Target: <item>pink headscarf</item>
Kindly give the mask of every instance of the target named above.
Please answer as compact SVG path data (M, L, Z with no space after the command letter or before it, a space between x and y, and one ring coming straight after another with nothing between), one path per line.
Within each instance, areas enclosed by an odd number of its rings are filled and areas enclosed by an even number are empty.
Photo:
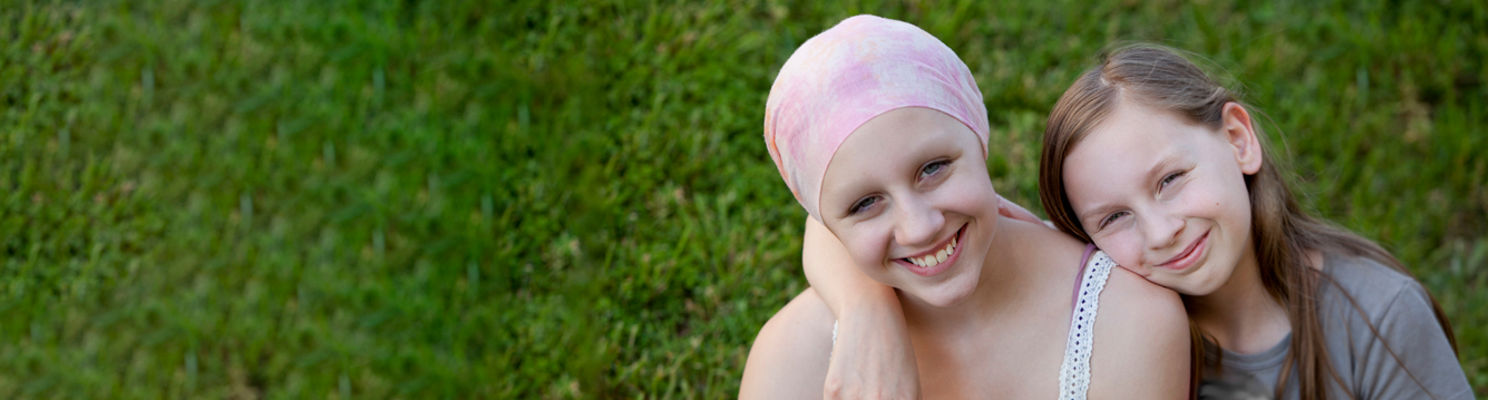
M783 65L771 89L765 111L764 136L769 152L781 175L797 199L812 217L821 220L819 209L821 184L828 165L837 149L853 131L872 118L898 108L921 107L937 110L959 120L978 136L985 158L989 128L982 96L968 68L953 51L933 36L911 24L869 15L859 15L847 19L803 43Z

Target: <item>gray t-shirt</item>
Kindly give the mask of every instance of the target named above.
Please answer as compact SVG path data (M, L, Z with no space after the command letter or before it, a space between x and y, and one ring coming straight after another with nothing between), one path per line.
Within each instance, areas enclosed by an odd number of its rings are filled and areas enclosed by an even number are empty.
M1413 279L1373 260L1329 254L1323 268L1339 285L1322 282L1319 293L1320 317L1331 365L1348 386L1349 391L1359 399L1472 399L1474 395L1461 366L1435 316L1425 290ZM1223 351L1221 372L1209 367L1199 389L1200 399L1269 399L1273 395L1291 340L1290 335L1268 350L1253 354L1240 354ZM1284 399L1299 399L1297 376L1293 371L1283 394ZM1332 378L1326 378L1330 399L1349 398ZM1354 308L1340 290L1340 286L1358 303L1358 309ZM1371 332L1370 323L1378 330L1378 338ZM1400 357L1398 362L1391 352Z

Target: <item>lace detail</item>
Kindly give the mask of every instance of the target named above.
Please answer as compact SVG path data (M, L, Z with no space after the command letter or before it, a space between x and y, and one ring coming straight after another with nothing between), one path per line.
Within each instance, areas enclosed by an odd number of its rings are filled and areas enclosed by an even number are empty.
M1099 296L1105 285L1111 269L1117 264L1103 252L1097 251L1085 265L1072 317L1063 360L1059 377L1060 387L1060 399L1085 399L1090 383L1090 371L1089 362L1094 340L1092 332L1099 304Z

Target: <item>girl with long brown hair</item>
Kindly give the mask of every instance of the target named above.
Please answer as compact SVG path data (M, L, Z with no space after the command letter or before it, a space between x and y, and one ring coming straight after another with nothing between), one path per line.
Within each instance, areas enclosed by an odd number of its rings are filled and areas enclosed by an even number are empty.
M1395 258L1378 244L1304 213L1293 196L1246 104L1178 52L1152 44L1119 48L1078 78L1053 108L1046 128L1040 170L1040 197L1052 223L1061 230L1099 247L1125 268L1182 294L1195 341L1197 398L1349 398L1473 398L1457 358L1453 333L1438 304ZM807 277L833 276L815 287L833 308L855 316L884 302L874 297L840 293L872 290L847 286L841 260L814 260L807 248ZM881 332L843 332L844 342L855 346L835 351L862 352L871 365L833 366L874 372L873 360L894 359L883 346L858 344L889 336ZM865 386L901 384L890 378L887 383L864 381Z

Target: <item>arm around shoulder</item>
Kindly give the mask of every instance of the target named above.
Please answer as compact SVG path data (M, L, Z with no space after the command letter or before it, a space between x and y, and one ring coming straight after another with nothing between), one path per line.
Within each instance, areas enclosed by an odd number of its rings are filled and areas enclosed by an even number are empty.
M1095 341L1091 356L1091 377L1090 398L1105 399L1167 399L1186 398L1189 394L1191 354L1188 321L1181 301L1176 293L1156 285L1122 268L1113 268L1103 293L1094 331Z
M820 398L831 352L833 316L813 289L807 289L776 313L760 330L751 348L741 381L739 399L777 399Z

